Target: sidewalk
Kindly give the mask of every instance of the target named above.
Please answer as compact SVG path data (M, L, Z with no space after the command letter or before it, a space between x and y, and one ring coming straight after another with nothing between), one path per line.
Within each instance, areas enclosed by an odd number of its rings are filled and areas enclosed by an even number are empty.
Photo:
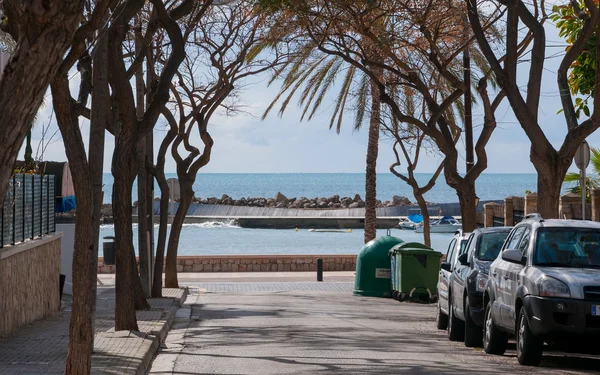
M98 294L95 327L96 334L94 352L92 359L92 374L144 374L153 357L172 324L177 310L185 300L188 291L182 289L163 289L163 299L148 299L152 309L147 311L138 311L137 316L140 332L114 331L114 306L115 292L113 287L98 287ZM35 322L19 329L11 335L0 339L0 374L64 374L68 343L70 306L42 321Z

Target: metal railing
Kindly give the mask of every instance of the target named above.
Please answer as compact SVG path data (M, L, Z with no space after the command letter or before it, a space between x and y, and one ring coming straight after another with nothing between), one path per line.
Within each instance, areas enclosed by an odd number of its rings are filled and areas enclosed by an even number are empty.
M0 223L0 247L11 245L46 234L55 232L55 178L51 175L29 175L19 174L10 179L10 185L5 197L1 208Z

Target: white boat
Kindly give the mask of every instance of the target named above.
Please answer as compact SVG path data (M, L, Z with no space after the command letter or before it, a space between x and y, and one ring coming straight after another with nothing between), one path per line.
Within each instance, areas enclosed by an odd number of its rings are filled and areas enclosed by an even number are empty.
M400 219L399 224L400 228L409 230L413 230L417 228L423 221L423 216L420 214L420 210L413 210L415 209L409 211L418 211L419 213L415 213L410 215L406 218Z
M430 233L454 233L457 231L462 229L462 224L451 216L444 216L439 220L432 222L430 226ZM416 233L423 233L424 227L421 225L416 228Z

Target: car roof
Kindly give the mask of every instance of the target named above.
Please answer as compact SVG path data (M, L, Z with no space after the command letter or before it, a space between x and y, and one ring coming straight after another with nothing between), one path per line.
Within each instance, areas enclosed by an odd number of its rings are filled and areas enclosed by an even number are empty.
M600 223L591 221L574 220L556 219L545 219L541 220L537 219L528 219L521 222L522 223L538 223L544 227L556 227L579 228L596 229L600 229Z
M505 227L495 227L481 228L477 229L478 232L482 234L489 233L508 232L510 232L510 229L511 231L513 227L503 226Z
M458 232L460 233L456 233L454 237L463 240L467 240L471 233L472 232Z

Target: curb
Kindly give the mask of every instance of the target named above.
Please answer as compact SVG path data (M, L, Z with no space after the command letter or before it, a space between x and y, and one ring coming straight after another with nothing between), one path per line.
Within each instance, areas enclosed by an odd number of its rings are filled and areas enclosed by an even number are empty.
M97 346L92 357L92 374L114 374L116 370L120 374L125 374L140 375L147 374L151 364L155 356L158 352L168 333L175 321L177 310L182 306L186 299L189 292L187 288L180 288L174 297L164 297L173 299L171 306L164 310L159 322L160 329L154 330L148 333L133 331L116 331L100 333L96 335L95 341ZM115 361L115 356L122 354L123 348L129 346L131 347L130 351L133 352L123 362Z
M198 302L199 294L194 294L189 304L183 305L176 311L173 332L169 332L168 336L160 347L159 352L152 363L148 375L156 374L158 375L175 373L175 366L178 358L185 346L185 339L186 333L192 322L192 306Z
M137 373L140 374L147 374L153 360L160 348L160 344L164 342L175 320L177 310L183 305L186 300L190 290L185 286L184 288L180 288L181 294L177 296L173 299L173 303L169 310L165 311L166 319L161 329L157 332L153 332L149 335L153 342L149 350L145 354L141 366Z

